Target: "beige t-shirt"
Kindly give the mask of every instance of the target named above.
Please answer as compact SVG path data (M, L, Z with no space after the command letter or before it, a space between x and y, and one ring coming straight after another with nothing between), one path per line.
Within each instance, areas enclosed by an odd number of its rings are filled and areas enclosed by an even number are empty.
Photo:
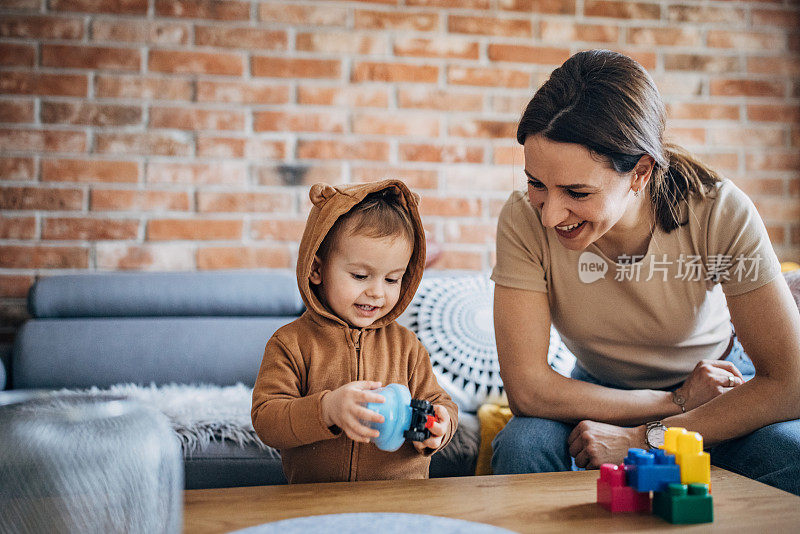
M717 184L706 199L695 199L690 203L689 222L667 234L656 227L644 257L608 259L594 243L581 251L568 250L560 244L554 230L542 226L539 212L530 206L527 193L514 191L499 215L497 238L497 261L491 279L503 286L547 293L552 321L567 346L590 374L607 383L623 387L646 388L663 388L683 381L701 359L718 359L727 348L731 334L730 317L725 297L746 293L771 281L780 274L780 264L772 248L764 225L751 200L728 179Z

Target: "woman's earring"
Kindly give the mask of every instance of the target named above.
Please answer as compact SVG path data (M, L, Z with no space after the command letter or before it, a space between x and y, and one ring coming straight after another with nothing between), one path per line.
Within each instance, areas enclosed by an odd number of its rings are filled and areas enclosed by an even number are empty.
M638 190L634 190L634 196L637 197L639 196L640 190L636 189Z

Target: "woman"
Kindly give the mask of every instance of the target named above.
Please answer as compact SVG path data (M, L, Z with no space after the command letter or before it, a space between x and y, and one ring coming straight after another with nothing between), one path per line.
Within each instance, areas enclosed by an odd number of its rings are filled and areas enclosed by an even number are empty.
M736 187L677 147L664 144L665 109L652 79L636 61L614 52L597 50L578 53L558 68L532 98L519 123L516 140L524 146L527 193L514 192L502 210L498 225L494 317L501 374L514 417L494 440L494 473L542 472L597 467L603 463L620 463L629 448L662 444L664 426L684 427L702 434L714 464L800 495L800 317L754 204ZM546 359L551 320L578 361L570 379L550 369Z

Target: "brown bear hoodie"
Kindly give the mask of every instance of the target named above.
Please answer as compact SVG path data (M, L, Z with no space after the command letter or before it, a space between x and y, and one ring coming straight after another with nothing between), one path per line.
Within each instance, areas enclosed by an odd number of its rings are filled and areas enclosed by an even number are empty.
M412 397L443 405L448 410L451 421L442 443L442 447L449 442L457 426L457 408L435 379L427 351L412 332L394 322L411 301L422 277L425 259L424 232L417 208L418 198L402 181L385 180L380 182L339 187L317 184L311 188L310 197L313 204L300 245L297 266L298 286L307 309L300 318L281 328L269 339L254 388L251 415L254 429L264 443L280 450L285 474L290 483L412 478L428 478L431 448L420 454L408 440L395 452L384 452L371 443L358 443L348 438L344 432L325 426L321 414L321 398L329 392L349 382L364 380L404 384L409 387ZM395 188L400 194L400 201L411 215L415 232L414 250L401 284L401 293L396 305L388 314L364 329L352 327L325 307L311 288L309 278L315 253L336 220L369 194L388 188Z

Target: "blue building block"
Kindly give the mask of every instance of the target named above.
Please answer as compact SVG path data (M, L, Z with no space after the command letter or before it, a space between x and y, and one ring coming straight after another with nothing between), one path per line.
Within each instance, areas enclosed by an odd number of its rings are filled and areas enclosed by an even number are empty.
M640 449L631 448L628 452L628 456L624 459L624 464L630 466L627 470L628 476L628 485L634 488L639 492L656 491L664 491L670 483L681 483L681 475L680 468L675 461L675 456L657 448L650 452Z

